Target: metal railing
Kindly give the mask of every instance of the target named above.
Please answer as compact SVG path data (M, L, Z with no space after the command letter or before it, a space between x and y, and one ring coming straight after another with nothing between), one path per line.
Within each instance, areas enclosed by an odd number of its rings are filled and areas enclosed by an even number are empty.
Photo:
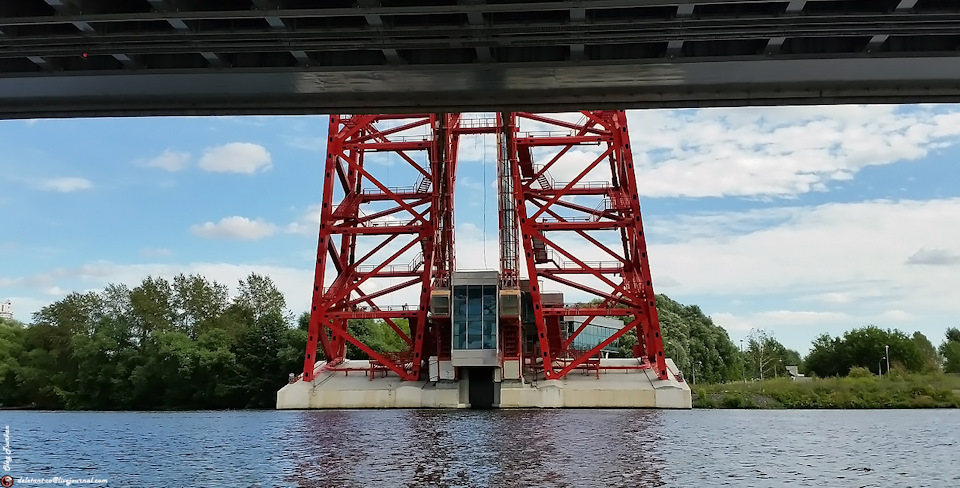
M607 189L612 187L612 184L608 181L585 181L587 182L579 181L571 188L576 189ZM558 182L554 182L554 188L563 188L567 186L570 182L566 181L560 181Z
M461 118L458 125L459 128L471 129L478 128L494 128L498 126L497 118L469 118L465 119Z
M619 261L589 260L580 260L588 268L584 268L572 261L567 261L561 254L554 250L550 249L547 253L549 260L555 264L559 270L567 270L572 269L576 270L585 269L622 269L623 263Z
M581 181L574 185L573 189L587 188L592 189L606 189L612 187L611 182L607 181ZM550 189L563 188L570 182L562 181L556 181L549 173L549 171L545 171L537 178L538 182L542 179L546 179L549 184L549 188L542 188L545 189ZM540 172L544 167L546 165L536 164L533 166L535 174ZM543 183L541 181L541 187L543 187Z
M537 131L523 131L518 133L519 138L558 137L564 137L577 136L576 131L571 129L567 130L559 130Z
M413 272L418 270L424 263L424 257L421 251L413 257L410 262L405 265L401 264L384 266L379 272L386 272L390 273L399 272ZM367 273L371 272L379 266L375 264L358 265L355 271L360 272Z
M400 187L398 186L396 187L386 187L390 192L395 193L416 193L416 186L404 186ZM362 193L368 195L378 195L387 194L379 188L375 187L373 188L363 188Z

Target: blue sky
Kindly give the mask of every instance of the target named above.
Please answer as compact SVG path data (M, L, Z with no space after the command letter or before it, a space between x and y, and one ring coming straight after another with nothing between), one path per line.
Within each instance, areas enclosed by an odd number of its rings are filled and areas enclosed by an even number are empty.
M631 133L656 289L686 304L697 304L738 341L753 328L764 328L788 346L806 352L813 337L868 324L923 332L938 345L946 327L960 325L960 186L956 164L960 151L960 107L947 106L854 106L630 111ZM110 282L134 285L146 276L197 272L232 286L251 271L269 274L285 293L293 312L307 310L316 244L316 205L320 198L326 116L305 117L198 117L1 121L0 130L0 300L11 299L16 317L27 322L32 312L72 291L95 290ZM463 140L457 192L458 257L472 268L497 266L493 151L476 138ZM379 175L396 185L412 185L398 166L383 162Z

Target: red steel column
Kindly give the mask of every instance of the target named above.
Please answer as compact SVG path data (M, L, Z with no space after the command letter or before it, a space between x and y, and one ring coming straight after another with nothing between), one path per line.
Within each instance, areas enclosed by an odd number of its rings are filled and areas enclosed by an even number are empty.
M318 353L323 353L329 368L334 368L345 359L348 342L406 381L419 379L425 357L436 353L427 318L430 297L437 267L448 273L452 264L452 251L439 252L440 247L452 244L452 198L442 192L452 192L452 172L455 166L454 140L447 136L445 129L451 118L445 114L417 114L413 115L384 115L330 116L315 277L304 369L304 380L314 380ZM349 331L350 321L359 319L382 320L408 345L406 352L387 354L374 350ZM375 152L391 153L410 177L409 186L397 186L383 178L384 166L365 164L365 155ZM420 292L412 305L399 305L409 300L394 298L405 290ZM397 319L407 319L411 330L408 336L396 323ZM360 209L365 203L383 207L366 214ZM400 282L383 286L382 278Z
M542 358L547 379L562 378L631 330L637 330L639 346L634 352L640 367L654 368L660 379L667 375L650 271L642 225L638 195L625 115L623 111L584 111L580 121L576 123L541 114L517 113L511 118L523 124L537 125L536 131L529 133L519 132L513 142L515 194ZM623 326L607 339L588 351L577 351L569 348L576 337L595 317L623 317ZM544 304L539 282L542 278L590 295L593 300L576 305ZM560 320L564 316L586 316L588 321L561 343L548 322ZM556 182L550 175L551 170L572 176L569 182ZM609 175L603 179L593 176L609 162ZM580 153L573 157L570 149L580 146ZM576 246L577 252L568 251L568 246ZM593 198L590 205L579 203ZM543 161L532 161L539 155Z

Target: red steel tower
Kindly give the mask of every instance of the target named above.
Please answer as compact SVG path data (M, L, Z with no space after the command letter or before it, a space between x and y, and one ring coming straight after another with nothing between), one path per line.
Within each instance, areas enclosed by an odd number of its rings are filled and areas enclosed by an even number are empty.
M325 370L335 370L343 363L350 343L368 356L372 365L408 380L423 379L428 357L451 358L451 278L455 269L453 202L460 135L496 133L500 243L500 280L497 352L501 365L510 360L522 365L520 376L541 374L544 379L561 379L571 371L598 361L599 352L633 329L638 339L633 349L637 369L653 368L662 380L668 375L660 334L625 113L621 111L586 111L576 114L501 113L494 117L468 119L456 114L330 116L314 288L303 380L312 381L322 351ZM408 347L400 353L377 352L348 329L351 319L383 319ZM621 317L623 326L591 348L574 348L578 335L598 317ZM577 304L563 303L562 295L541 289L547 281L583 297ZM562 319L573 316L584 318L575 330L565 330ZM407 177L411 186L391 187L383 182ZM418 297L414 304L396 304L396 296ZM399 164L384 164L381 153L392 153ZM521 301L529 310L518 312Z

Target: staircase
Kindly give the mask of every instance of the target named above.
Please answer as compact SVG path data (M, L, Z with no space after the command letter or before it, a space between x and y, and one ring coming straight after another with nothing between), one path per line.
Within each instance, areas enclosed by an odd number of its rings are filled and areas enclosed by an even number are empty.
M422 252L416 255L411 261L408 265L408 271L417 271L420 267L420 266L424 264L424 256Z
M533 237L532 245L533 243L534 259L534 263L539 264L549 262L549 257L546 248L545 243L541 240Z
M537 179L538 184L540 185L541 189L547 190L552 188L552 185L547 176L545 171L539 175Z
M503 357L505 359L520 358L520 350L519 323L512 321L501 321L501 333Z
M418 183L416 190L417 193L426 193L430 189L432 182L429 178L422 177Z

